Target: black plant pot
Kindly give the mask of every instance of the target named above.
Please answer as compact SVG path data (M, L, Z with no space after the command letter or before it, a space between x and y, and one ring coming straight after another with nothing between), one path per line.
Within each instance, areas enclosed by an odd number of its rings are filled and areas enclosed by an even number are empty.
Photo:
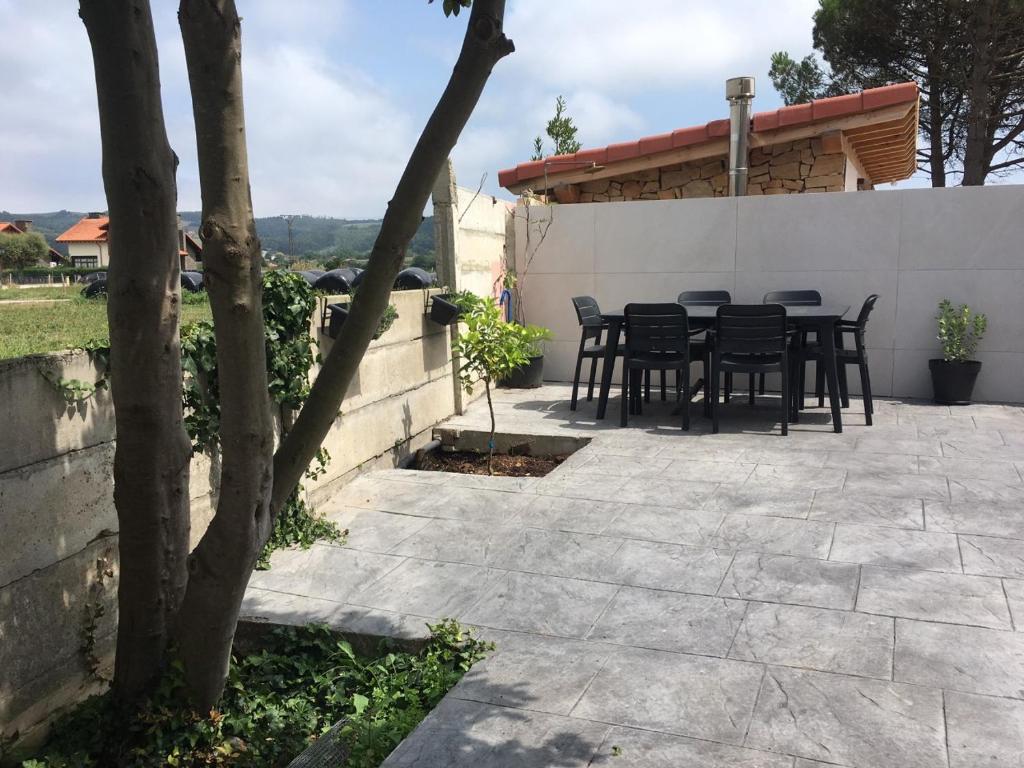
M431 300L430 312L429 316L432 321L443 326L451 325L457 321L460 313L460 309L458 305L448 300L450 296L449 294L435 295Z
M541 386L543 381L543 366L544 358L542 354L538 356L530 357L527 364L517 369L506 379L501 382L501 385L510 388L537 388Z
M971 403L974 386L982 365L981 361L952 362L941 359L930 359L929 364L933 383L934 399L936 403L947 405L966 405Z

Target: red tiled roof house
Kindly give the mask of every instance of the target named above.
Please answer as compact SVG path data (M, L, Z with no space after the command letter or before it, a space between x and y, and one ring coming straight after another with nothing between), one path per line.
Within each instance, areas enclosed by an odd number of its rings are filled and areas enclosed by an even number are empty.
M75 267L87 267L106 268L109 264L108 246L109 218L96 213L91 213L56 238L57 242L67 243L69 251L69 255ZM182 270L195 269L202 263L202 247L200 242L183 228L179 218L179 254Z
M754 114L750 121L747 195L850 191L870 189L875 185L905 179L915 172L919 90L912 81ZM499 172L499 184L517 194L531 189L535 194L551 194L561 203L597 202L725 196L728 188L729 119L725 119L649 137L525 163Z

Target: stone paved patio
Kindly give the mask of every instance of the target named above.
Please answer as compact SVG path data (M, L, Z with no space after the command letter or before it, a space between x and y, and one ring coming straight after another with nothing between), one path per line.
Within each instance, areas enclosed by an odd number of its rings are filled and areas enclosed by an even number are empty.
M998 768L1024 765L1024 632L1024 467L1024 409L988 404L957 408L879 400L874 427L864 427L859 401L845 412L846 432L834 435L823 412L812 408L786 439L774 432L771 402L752 410L742 399L726 409L718 436L694 410L693 432L683 434L663 403L654 403L626 429L593 420L594 403L568 412L568 387L547 386L539 390L500 393L497 401L500 431L585 436L593 440L547 478L487 478L396 470L367 473L343 489L327 508L332 518L352 530L347 545L276 553L272 570L253 575L242 614L287 622L325 621L349 630L409 637L423 636L425 621L452 615L497 642L498 651L471 671L385 764L391 767L642 766L646 768L820 768L831 765L865 768ZM484 428L487 411L480 402L448 425Z

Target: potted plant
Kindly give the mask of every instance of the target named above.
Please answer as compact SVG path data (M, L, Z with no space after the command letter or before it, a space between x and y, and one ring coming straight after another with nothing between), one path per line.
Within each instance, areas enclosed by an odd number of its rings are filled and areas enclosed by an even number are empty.
M528 333L526 327L503 320L500 308L493 298L483 298L464 293L459 297L460 321L464 324L453 346L453 353L458 360L460 380L467 392L471 393L478 382L483 382L490 416L490 430L488 444L488 475L493 473L495 418L491 392L492 384L505 379L518 369L529 364L532 346L535 333Z
M543 366L544 360L542 343L552 337L551 331L546 328L532 325L520 326L523 339L526 346L527 363L514 370L501 381L502 386L513 388L536 388L541 386L543 381Z
M939 302L939 312L936 318L938 325L938 339L942 345L943 359L929 359L935 402L948 405L970 404L975 383L981 368L981 362L973 359L977 346L987 329L987 315L972 312L966 304L956 308L948 298Z
M451 325L457 321L461 315L476 297L470 292L462 291L457 293L438 294L430 298L429 318L434 322L444 326Z

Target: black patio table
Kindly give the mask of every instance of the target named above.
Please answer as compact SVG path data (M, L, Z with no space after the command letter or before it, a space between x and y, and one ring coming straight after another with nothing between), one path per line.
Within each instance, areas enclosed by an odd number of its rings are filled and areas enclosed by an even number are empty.
M842 421L835 351L834 325L851 309L848 305L828 304L820 306L797 306L787 307L787 321L791 327L806 331L817 331L817 338L821 340L827 386L832 417L835 432L842 432ZM602 420L605 416L620 333L625 320L624 311L602 312L601 317L608 325L608 330L596 417ZM717 314L717 306L706 306L695 305L686 307L691 327L708 329L714 327Z

